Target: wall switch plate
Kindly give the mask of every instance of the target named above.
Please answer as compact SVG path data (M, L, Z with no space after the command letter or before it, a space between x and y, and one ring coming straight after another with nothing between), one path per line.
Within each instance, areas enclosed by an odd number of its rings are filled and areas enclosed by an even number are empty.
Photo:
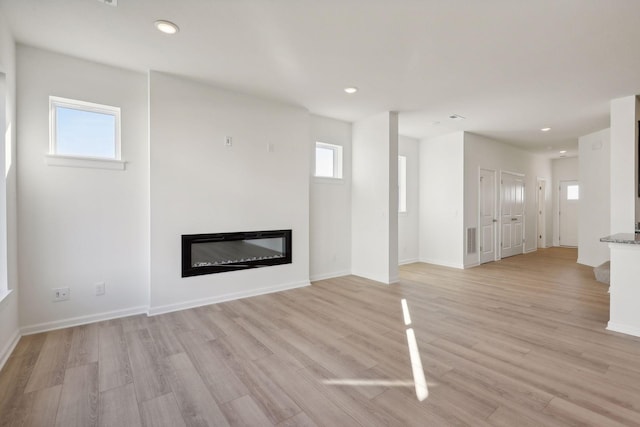
M275 145L272 143L268 143L267 146L267 151L270 152L274 152L275 150Z
M56 302L67 300L69 300L70 296L70 288L66 287L64 288L56 288L52 289L53 293L53 297L51 301Z
M96 296L100 296L104 295L106 290L104 282L100 282L95 284L95 292Z
M225 141L225 146L230 147L233 145L232 137L230 136L226 136Z

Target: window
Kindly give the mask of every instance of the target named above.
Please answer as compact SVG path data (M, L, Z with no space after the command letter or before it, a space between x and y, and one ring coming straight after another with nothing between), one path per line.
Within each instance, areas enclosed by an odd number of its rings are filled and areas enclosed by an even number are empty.
M120 108L80 101L50 96L50 156L62 156L112 160L120 160Z
M573 185L567 185L567 200L579 200L579 185L575 184Z
M342 179L342 147L337 145L329 144L320 142L316 142L315 151L315 177Z
M406 156L399 156L398 159L398 213L407 213L407 198L406 175Z

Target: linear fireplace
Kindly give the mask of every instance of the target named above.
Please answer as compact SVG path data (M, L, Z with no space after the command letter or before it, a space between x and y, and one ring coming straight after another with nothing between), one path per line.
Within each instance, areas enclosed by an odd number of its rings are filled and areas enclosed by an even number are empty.
M290 263L292 262L292 230L276 230L274 231L262 231L204 234L182 235L182 277L209 274Z

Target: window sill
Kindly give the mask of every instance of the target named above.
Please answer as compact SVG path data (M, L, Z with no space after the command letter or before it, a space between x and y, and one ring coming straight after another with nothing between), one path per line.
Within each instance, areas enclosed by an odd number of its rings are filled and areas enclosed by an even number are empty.
M72 167L89 168L99 169L120 170L125 170L126 162L121 160L107 159L85 157L67 156L51 154L47 154L45 157L47 165L52 166Z
M313 179L315 183L328 184L336 184L340 185L344 184L344 179L342 178L321 177L318 177L314 176Z
M14 291L11 289L6 290L0 291L0 306L2 305L3 301L7 299L7 297Z

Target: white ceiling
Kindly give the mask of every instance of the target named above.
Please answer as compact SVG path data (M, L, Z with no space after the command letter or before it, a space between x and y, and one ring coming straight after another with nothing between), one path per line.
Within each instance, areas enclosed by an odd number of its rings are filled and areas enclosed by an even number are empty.
M557 158L562 148L575 156L578 137L609 126L609 100L640 93L640 1L636 0L177 0L118 0L117 8L93 0L0 0L0 12L6 17L18 42L122 67L145 71L151 69L179 74L229 88L304 106L314 113L351 122L382 111L393 110L400 112L400 133L417 139L459 130L471 131ZM162 35L152 25L157 18L175 21L182 30L175 36ZM361 89L356 95L346 95L342 88L353 85ZM468 119L456 123L447 117L456 113ZM549 133L540 132L541 127L552 127Z

